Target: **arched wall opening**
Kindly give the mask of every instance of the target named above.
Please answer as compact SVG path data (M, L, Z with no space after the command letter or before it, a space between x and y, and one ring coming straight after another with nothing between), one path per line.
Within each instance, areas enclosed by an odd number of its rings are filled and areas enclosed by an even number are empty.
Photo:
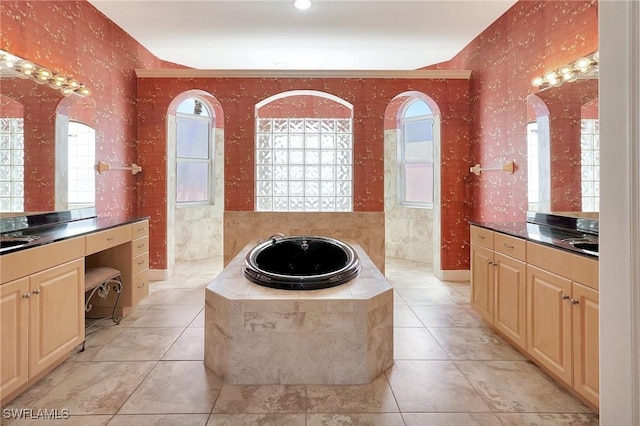
M224 115L220 102L208 92L195 89L183 92L172 100L167 111L167 268L168 277L172 275L173 267L176 262L210 258L223 258L224 176ZM211 116L210 141L212 145L213 167L209 189L211 199L207 202L186 204L177 202L177 132L176 121L179 105L191 98L198 100Z
M416 91L406 91L393 98L385 110L384 125L384 195L386 256L414 261L432 265L435 272L440 271L440 127L440 109L433 99L424 93ZM400 167L403 140L402 129L402 118L406 108L417 100L423 101L431 110L433 121L433 207L415 207L402 202L401 194L403 186Z

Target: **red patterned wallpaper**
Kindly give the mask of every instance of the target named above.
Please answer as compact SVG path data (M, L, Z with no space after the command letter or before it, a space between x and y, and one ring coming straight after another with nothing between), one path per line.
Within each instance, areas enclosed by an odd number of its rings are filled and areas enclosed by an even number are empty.
M0 48L76 78L91 89L96 108L97 158L117 165L142 164L146 171L136 176L123 172L111 172L99 176L97 182L97 207L100 215L121 216L136 214L151 216L151 266L157 268L166 267L166 189L166 165L165 118L169 101L183 91L199 87L214 95L223 106L225 135L226 210L253 210L253 112L256 101L286 90L319 90L329 92L354 104L354 133L356 142L355 207L356 211L381 211L383 207L383 153L382 146L384 109L394 96L408 90L417 90L427 94L437 102L442 114L442 213L442 269L464 269L469 267L468 218L485 221L523 220L526 209L526 96L534 91L529 82L535 76L597 50L597 1L527 1L521 0L449 62L431 68L472 69L472 82L389 80L293 79L137 80L141 98L137 106L135 69L181 67L159 60L85 1L0 1ZM490 166L514 159L517 166L516 174L490 173L477 177L466 172L470 165L477 162Z
M137 161L136 142L137 127L135 94L136 82L134 68L159 68L178 67L158 59L86 1L0 1L0 19L2 30L0 37L0 48L76 79L86 85L92 92L91 99L95 101L96 158L110 162L114 165L127 165ZM121 172L110 172L97 176L96 203L98 214L104 216L125 217L136 213L136 178L129 173ZM51 194L43 180L41 190L44 194ZM42 116L38 120L48 122L53 116ZM45 144L53 143L48 135Z
M504 161L515 160L516 172L512 175L496 172L471 176L473 211L473 219L480 221L524 221L527 208L527 164L526 129L527 115L526 96L537 91L531 85L532 79L548 70L556 69L598 49L598 4L596 0L584 1L532 1L522 0L517 3L466 47L448 63L438 65L432 68L472 69L471 88L471 144L472 162L488 166L500 165Z
M172 100L182 92L196 88L211 93L220 103L224 111L225 153L225 211L254 211L254 113L256 103L276 94L291 90L317 90L332 94L354 105L354 211L384 211L384 162L383 135L385 110L394 96L407 91L417 91L427 94L438 104L442 115L442 144L443 176L442 188L443 226L443 249L442 264L444 269L457 269L467 260L457 248L465 240L468 216L464 207L466 181L459 173L469 164L468 142L468 80L352 79L250 79L242 78L180 79L142 78L138 80L139 144L139 160L145 170L139 182L139 211L159 223L165 220L166 202L166 134L166 111ZM166 238L159 238L150 245L158 251L151 254L153 267L162 268L167 264L164 256Z

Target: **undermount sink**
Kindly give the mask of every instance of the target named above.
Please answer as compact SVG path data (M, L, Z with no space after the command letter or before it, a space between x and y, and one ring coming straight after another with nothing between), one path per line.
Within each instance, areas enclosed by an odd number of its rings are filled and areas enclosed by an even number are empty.
M30 243L35 240L39 238L38 236L0 236L0 248L5 248L3 249L10 248L20 246Z
M599 244L594 242L572 242L571 245L575 248L589 251L598 252L599 248Z

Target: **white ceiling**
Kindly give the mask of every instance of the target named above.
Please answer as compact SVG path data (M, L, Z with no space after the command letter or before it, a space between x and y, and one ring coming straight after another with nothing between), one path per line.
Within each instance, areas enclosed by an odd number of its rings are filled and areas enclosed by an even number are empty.
M515 0L314 0L311 8L303 11L295 9L291 0L88 0L99 10L159 58L197 69L258 70L296 69L305 70L412 70L449 60L514 4Z

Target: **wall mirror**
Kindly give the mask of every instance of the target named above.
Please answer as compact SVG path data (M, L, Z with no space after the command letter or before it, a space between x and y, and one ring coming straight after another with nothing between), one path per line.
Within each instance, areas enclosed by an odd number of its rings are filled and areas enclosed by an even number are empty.
M598 96L598 72L594 70L572 81L567 81L560 85L549 87L527 97L528 111L527 137L528 157L528 210L533 211L568 216L598 219L599 203L599 145Z
M73 90L65 94L52 78L59 76L50 72L48 80L7 67L2 61L0 72L0 217L90 207L95 205L95 103L93 99L76 94ZM35 65L36 72L42 70Z

